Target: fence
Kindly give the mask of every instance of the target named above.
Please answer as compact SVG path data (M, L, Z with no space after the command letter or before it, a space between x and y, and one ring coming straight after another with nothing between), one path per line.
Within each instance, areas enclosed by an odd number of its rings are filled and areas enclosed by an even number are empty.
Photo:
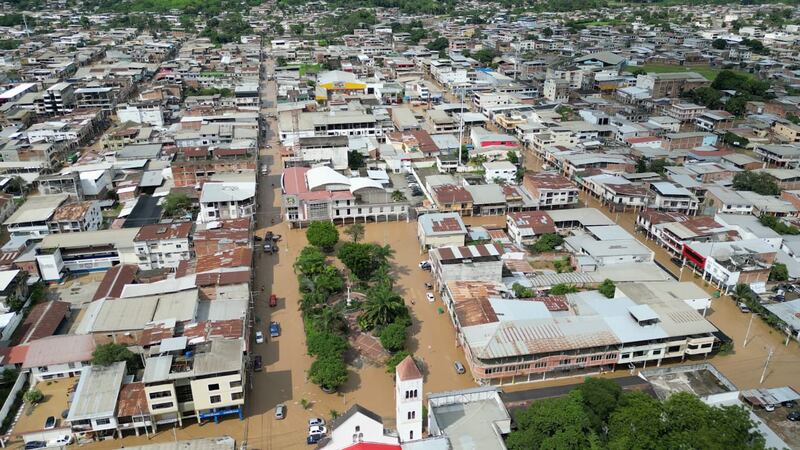
M26 384L28 373L26 372L21 372L18 376L13 386L0 411L0 425L4 422L7 416L16 413L12 409L20 392Z

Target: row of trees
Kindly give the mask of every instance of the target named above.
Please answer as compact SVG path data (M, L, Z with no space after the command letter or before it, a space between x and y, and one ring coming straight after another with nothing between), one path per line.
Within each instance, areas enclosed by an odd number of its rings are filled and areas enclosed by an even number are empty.
M759 80L752 76L744 73L727 70L723 70L717 75L710 87L700 87L684 94L692 101L712 109L724 109L734 115L742 115L745 111L746 102L753 100L764 100L772 98L773 94L769 92L770 82ZM734 95L723 101L723 91L735 91Z
M738 284L734 290L733 297L736 301L744 303L752 312L757 314L769 325L783 332L788 325L762 305L760 297L746 284Z
M734 190L748 191L752 191L762 195L768 195L772 196L780 194L781 190L774 178L768 174L763 172L743 171L736 174L733 179L732 186Z
M698 448L713 450L732 449L763 449L766 442L742 406L712 407L690 393L676 393L663 402L639 391L623 391L614 381L598 378L588 378L566 397L537 400L530 407L515 414L517 429L510 434L506 442L509 450L548 449L616 449L620 450Z

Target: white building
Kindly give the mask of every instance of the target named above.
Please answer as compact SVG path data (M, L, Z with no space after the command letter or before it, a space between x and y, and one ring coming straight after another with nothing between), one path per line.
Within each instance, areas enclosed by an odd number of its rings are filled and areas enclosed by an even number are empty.
M117 106L116 113L121 123L128 122L133 122L141 124L149 124L156 127L164 127L163 115L163 111L160 105L143 106L136 106L125 104Z
M342 450L361 443L385 444L381 448L389 449L393 448L400 449L397 436L387 431L384 427L381 416L357 404L342 415L333 420L330 424L328 443L321 449L328 450Z
M488 183L496 183L500 181L505 184L516 184L516 179L517 167L509 161L492 161L483 163L483 167L485 171L485 181Z
M422 438L423 383L423 377L412 357L408 356L396 366L396 390L395 394L396 402L396 423L398 435L401 442L417 440Z
M33 196L29 197L24 204L19 207L4 223L9 233L15 237L22 237L34 239L41 238L49 233L48 221L52 218L57 208L69 198L68 194L63 193L61 194Z
M234 219L251 217L255 209L255 182L207 182L203 186L200 198L200 214L197 221L204 223L225 219Z
M167 224L152 224L143 226L134 239L135 251L139 259L139 267L144 270L160 268L176 268L181 261L190 259L191 255L190 238L192 227L192 222L183 222Z
M118 362L106 367L97 365L83 368L81 376L71 402L68 415L66 419L74 431L80 435L90 433L99 437L112 436L117 432L116 408L120 390L125 373L126 362Z

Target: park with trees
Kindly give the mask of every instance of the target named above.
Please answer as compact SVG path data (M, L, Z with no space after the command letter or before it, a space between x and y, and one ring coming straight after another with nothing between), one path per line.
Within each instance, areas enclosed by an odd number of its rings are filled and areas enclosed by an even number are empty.
M351 350L350 339L360 333L366 333L383 347L388 355L385 362L388 371L393 372L394 367L405 355L407 335L411 320L409 311L403 298L395 291L390 262L394 254L392 247L361 241L365 234L363 224L352 225L344 230L351 240L339 243L339 230L329 222L312 222L306 232L309 245L302 249L294 264L300 291L299 307L303 318L308 354L315 358L308 372L309 379L327 392L335 391L348 381L346 355Z

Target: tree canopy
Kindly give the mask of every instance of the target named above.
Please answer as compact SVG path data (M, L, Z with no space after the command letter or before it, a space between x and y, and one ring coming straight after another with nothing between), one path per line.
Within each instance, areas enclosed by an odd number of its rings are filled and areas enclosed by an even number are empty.
M115 343L99 344L92 353L92 365L108 366L114 363L122 361L130 362L135 361L136 355L123 345Z
M616 287L613 281L609 279L605 279L598 287L598 291L606 297L609 298L613 298L615 293Z
M331 251L338 242L339 238L337 227L332 222L326 221L312 221L306 231L306 237L309 243L326 251Z
M162 206L163 213L165 217L179 217L184 215L192 208L192 201L187 195L180 193L170 193L164 197L164 200Z
M637 391L623 392L615 382L607 379L587 378L584 383L564 397L540 400L515 415L516 430L510 434L506 443L510 450L525 450L537 448L556 449L611 449L615 450L699 448L712 450L735 449L764 449L765 442L744 408L736 406L711 407L689 393L675 393L664 402Z
M773 177L766 173L762 172L743 171L738 173L734 176L732 186L734 190L752 191L762 195L778 195L781 190Z
M551 252L559 246L563 244L563 238L559 234L555 233L544 233L539 237L535 243L530 246L533 251L537 253L542 253Z

